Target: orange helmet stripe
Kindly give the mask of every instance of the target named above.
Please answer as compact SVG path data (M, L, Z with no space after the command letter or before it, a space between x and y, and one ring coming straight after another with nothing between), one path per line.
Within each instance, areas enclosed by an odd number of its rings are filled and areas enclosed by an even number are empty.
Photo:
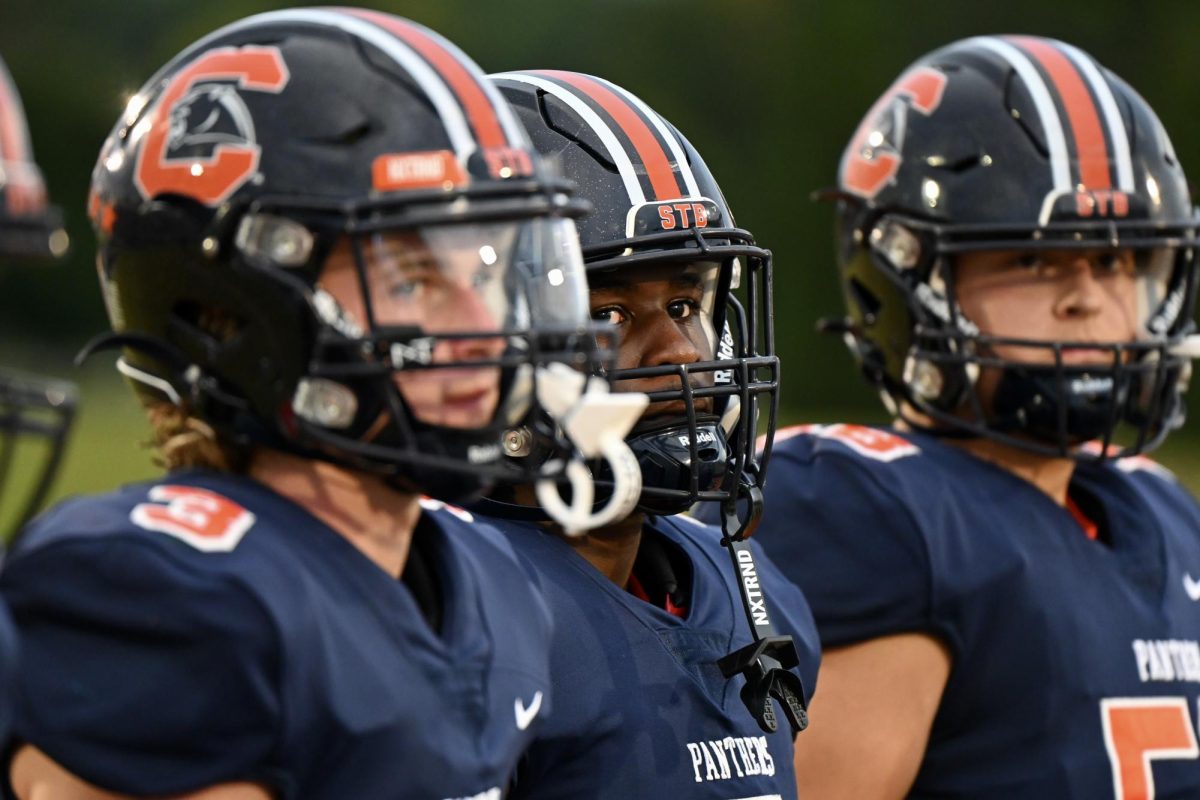
M416 51L434 67L459 99L482 148L498 148L519 144L508 141L491 100L485 92L480 82L463 64L459 58L421 28L391 15L368 10L347 8L341 10L367 20L392 33Z
M1065 109L1072 132L1078 161L1080 182L1088 189L1112 189L1111 161L1104 131L1096 105L1083 78L1067 55L1046 41L1031 37L1014 37L1010 40L1033 56L1051 79Z
M685 197L666 151L647 124L628 101L598 81L578 73L556 70L540 70L533 73L554 78L570 85L600 105L619 127L633 145L646 170L656 201Z

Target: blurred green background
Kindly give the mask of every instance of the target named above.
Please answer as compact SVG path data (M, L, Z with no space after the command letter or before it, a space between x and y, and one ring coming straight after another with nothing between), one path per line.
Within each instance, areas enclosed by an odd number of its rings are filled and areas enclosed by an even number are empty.
M1120 0L1011 0L1001 3L759 0L414 0L367 4L429 25L457 43L489 72L521 68L563 68L599 74L633 90L685 132L707 160L743 225L776 252L777 317L784 368L784 421L881 420L883 412L856 374L839 341L814 333L817 317L841 311L833 261L830 209L809 202L810 191L832 184L839 153L864 111L902 68L928 50L958 38L981 33L1030 33L1063 38L1089 51L1139 89L1160 114L1185 166L1200 170L1200 4L1192 2L1131 3ZM104 355L80 371L71 366L71 355L106 324L92 266L93 240L83 211L88 179L98 150L129 94L182 47L218 26L251 13L292 4L260 0L0 0L0 51L22 92L37 155L53 198L66 212L74 248L68 261L57 266L7 265L0 273L0 363L77 380L83 389L81 413L54 496L93 490L154 473L142 418ZM1200 488L1200 414L1159 455L1195 490Z

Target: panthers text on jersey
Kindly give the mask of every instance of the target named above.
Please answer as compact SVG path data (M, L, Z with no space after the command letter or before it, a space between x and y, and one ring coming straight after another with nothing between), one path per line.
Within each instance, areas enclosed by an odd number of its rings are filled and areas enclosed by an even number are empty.
M1079 463L1069 489L1073 509L1060 507L1034 485L931 436L846 425L793 428L776 438L763 521L755 536L782 571L805 589L826 648L902 632L927 632L943 641L952 653L953 666L911 796L991 798L1200 798L1200 754L1196 734L1200 683L1200 508L1165 470L1142 456L1102 465Z
M503 537L465 512L425 500L403 583L389 575L343 537L300 508L249 478L189 470L102 496L66 502L34 522L0 574L0 589L13 610L23 647L15 727L18 740L34 744L71 772L106 789L137 795L172 794L232 781L260 782L281 798L469 798L500 800L524 748L549 709L548 646L551 625L548 609ZM423 562L426 587L440 596L434 613L420 604L408 572Z
M519 771L513 798L718 798L722 799L795 797L791 731L784 722L773 735L764 734L738 695L745 678L724 679L716 661L751 640L735 574L718 530L681 515L648 518L628 591L614 584L562 540L531 523L496 522L536 571L556 621L551 656L554 711L531 745ZM798 671L808 695L813 691L820 654L816 628L804 597L757 551L757 564L777 629L794 637L801 659Z

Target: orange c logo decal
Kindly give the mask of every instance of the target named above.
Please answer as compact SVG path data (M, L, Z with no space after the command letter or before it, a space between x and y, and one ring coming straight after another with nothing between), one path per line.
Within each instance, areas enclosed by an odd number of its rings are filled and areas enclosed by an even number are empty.
M910 105L927 117L940 105L947 78L945 74L932 68L922 66L905 73L875 102L860 124L843 158L840 171L840 182L843 190L870 200L895 176L903 158L893 149L884 149L886 143L869 141L870 135L877 130L879 118L902 98L907 98Z
M215 81L235 81L238 89L279 93L286 85L290 76L279 49L272 46L221 47L204 53L175 76L165 89L149 119L149 128L138 154L134 181L146 200L163 193L178 194L193 198L209 206L214 206L226 199L252 176L258 167L261 149L255 141L252 123L240 142L216 142L209 157L167 158L171 146L180 133L175 115L181 108L184 115L197 84ZM245 107L233 86L222 96L221 101ZM181 134L186 137L189 131L185 129Z

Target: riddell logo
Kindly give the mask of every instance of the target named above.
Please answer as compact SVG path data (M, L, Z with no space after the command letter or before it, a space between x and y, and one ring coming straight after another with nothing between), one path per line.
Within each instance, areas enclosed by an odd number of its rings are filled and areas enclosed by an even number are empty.
M705 444L710 444L715 442L716 438L712 431L704 430L698 430L696 436L696 441L698 445ZM690 444L689 436L683 435L676 438L682 446L687 448Z
M766 626L770 624L763 596L753 560L752 554L747 550L738 550L737 557L740 575L747 598L749 602L751 616L756 626Z

